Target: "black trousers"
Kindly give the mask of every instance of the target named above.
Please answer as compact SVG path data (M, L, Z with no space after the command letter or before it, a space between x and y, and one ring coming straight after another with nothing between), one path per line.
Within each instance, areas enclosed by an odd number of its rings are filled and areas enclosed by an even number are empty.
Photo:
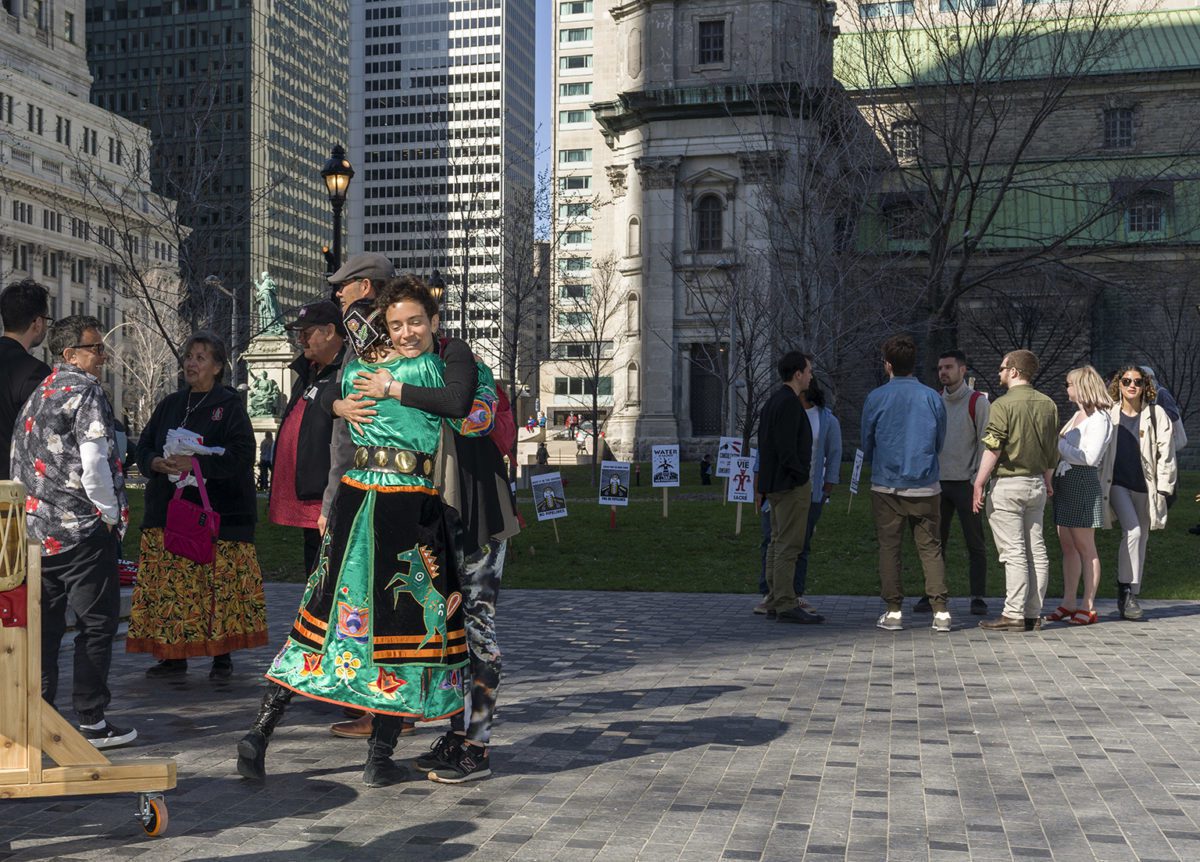
M57 694L59 674L58 661L61 643L66 630L66 611L69 606L76 616L76 634L74 647L73 706L82 724L93 724L101 721L111 698L107 682L111 663L113 643L119 624L120 594L117 564L119 551L117 537L102 524L81 543L59 554L42 557L42 697L53 705Z
M302 528L304 544L304 563L306 576L311 574L315 568L322 540L321 533L315 528Z
M969 558L969 584L972 597L986 597L987 556L983 525L983 513L972 512L973 483L969 481L941 481L940 535L943 557L950 533L952 516L958 515Z

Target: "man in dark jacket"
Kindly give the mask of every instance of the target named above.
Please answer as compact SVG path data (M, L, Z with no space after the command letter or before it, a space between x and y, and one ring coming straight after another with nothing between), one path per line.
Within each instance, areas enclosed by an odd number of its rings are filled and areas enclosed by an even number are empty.
M290 365L297 377L282 417L276 444L269 510L271 523L302 528L303 533L305 572L312 572L319 551L320 535L317 524L330 467L330 444L333 428L332 403L340 397L340 373L343 361L345 332L339 308L331 301L325 300L306 305L300 309L295 320L285 327L296 332L302 352Z
M26 401L36 388L51 372L50 367L30 354L30 350L40 345L45 338L50 324L48 290L39 283L27 279L10 285L0 293L0 318L3 322L4 334L0 339L0 480L10 480L10 451L17 417Z
M779 622L800 623L820 622L821 618L798 607L793 582L796 561L804 546L811 495L810 478L813 442L811 427L799 397L808 389L812 376L812 367L803 353L791 350L779 360L778 370L783 383L768 400L760 413L758 442L760 461L757 490L770 502L771 536L767 551L766 569L768 593L764 601L768 618L775 617Z

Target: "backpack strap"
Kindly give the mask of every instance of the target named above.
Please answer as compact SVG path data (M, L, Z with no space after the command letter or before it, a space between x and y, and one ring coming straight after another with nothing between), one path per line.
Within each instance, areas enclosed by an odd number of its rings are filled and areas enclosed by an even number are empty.
M976 403L979 398L982 397L982 393L973 390L969 398L968 409L969 416L973 425L975 424L976 414Z

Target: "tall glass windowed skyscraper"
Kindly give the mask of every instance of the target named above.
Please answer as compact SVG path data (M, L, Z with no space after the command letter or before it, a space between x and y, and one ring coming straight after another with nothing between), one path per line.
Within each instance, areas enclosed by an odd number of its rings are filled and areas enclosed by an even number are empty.
M522 230L520 215L510 218L505 211L515 201L529 199L533 181L535 0L351 0L350 157L362 176L361 192L349 201L349 248L387 254L401 270L428 276L436 268L447 283L445 321L449 329L468 338L479 355L495 367L498 339L505 315L503 280L507 231ZM527 219L523 229L532 244L532 226Z
M150 128L153 138L151 174L157 190L177 201L180 222L190 231L180 256L185 287L195 296L205 292L205 277L215 274L238 295L239 347L252 335L249 284L268 271L275 281L285 310L326 292L322 247L332 241L330 205L319 172L333 144L346 141L348 0L87 0L88 59L94 78L92 101Z

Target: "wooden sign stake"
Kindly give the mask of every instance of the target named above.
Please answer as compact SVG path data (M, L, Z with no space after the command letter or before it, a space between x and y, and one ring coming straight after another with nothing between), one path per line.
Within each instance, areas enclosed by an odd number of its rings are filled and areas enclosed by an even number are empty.
M557 526L557 519L553 519L551 522L555 533L556 540L556 544L559 544L560 542L559 532Z
M662 518L668 518L668 490L665 486L662 490Z

